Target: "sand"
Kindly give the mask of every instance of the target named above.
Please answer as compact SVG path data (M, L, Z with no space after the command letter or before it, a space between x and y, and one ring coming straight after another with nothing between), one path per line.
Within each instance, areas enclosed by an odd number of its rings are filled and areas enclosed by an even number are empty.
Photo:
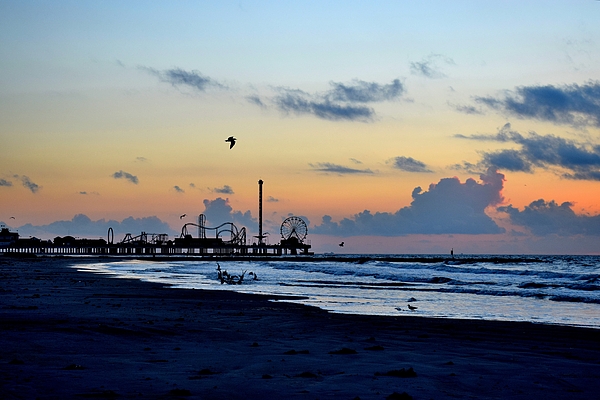
M590 399L600 397L600 330L535 324L421 318L417 313L395 317L358 316L333 314L314 308L277 301L273 297L248 295L219 291L173 289L161 285L77 271L68 265L99 260L59 258L16 258L0 255L0 398L15 399L113 398L202 399L483 399Z

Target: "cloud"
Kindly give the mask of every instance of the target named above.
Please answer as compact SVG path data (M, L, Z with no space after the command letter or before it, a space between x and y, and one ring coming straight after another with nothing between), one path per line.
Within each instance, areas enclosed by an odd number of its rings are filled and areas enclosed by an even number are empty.
M223 194L234 194L234 192L232 188L228 185L225 185L221 188L214 188L210 190L213 192Z
M334 121L343 120L368 122L374 120L376 115L374 110L364 104L398 100L406 91L400 80L396 79L389 84L384 84L355 80L349 84L330 82L331 89L325 92L312 94L298 89L278 88L279 94L272 100L278 109L286 113L293 113L299 115L309 114L322 119Z
M115 172L112 176L113 178L118 179L125 179L136 185L139 183L138 177L128 173L121 170L117 172Z
M174 188L173 189L178 193L185 193L185 191L177 185L176 185L172 187Z
M275 89L278 94L268 97L264 97L254 94L245 96L246 101L261 108L266 109L268 103L272 104L283 113L301 115L312 115L318 118L333 121L356 121L369 122L374 120L376 116L375 111L365 104L397 100L406 92L404 86L399 79L394 79L390 84L382 84L375 82L368 82L356 79L348 83L330 82L331 87L328 91L317 93L310 93L297 89L279 87ZM163 82L169 83L175 87L185 87L201 92L205 92L210 88L227 89L224 84L195 70L189 71L179 68L160 70L150 67L141 66L137 68L156 77Z
M31 181L29 177L23 175L20 178L24 187L25 187L35 194L39 191L40 187L39 185Z
M341 175L346 174L374 174L370 169L358 169L352 168L330 163L317 163L315 164L309 163L309 166L314 170L319 172L332 173L336 173Z
M416 160L411 157L398 156L389 161L392 162L394 168L409 172L422 172L431 173L432 171L427 168L426 164L420 161Z
M591 126L600 127L600 81L590 81L582 86L575 84L559 86L550 85L538 86L524 86L516 88L516 92L509 92L500 98L488 97L475 97L476 101L498 111L502 111L523 119L534 119L551 122L557 124L564 124L579 127Z
M78 194L83 195L99 195L99 193L95 191L91 192L84 191L80 191L79 193L78 191Z
M189 186L192 188L196 188L196 185L194 183L190 183Z
M279 202L279 199L275 198L271 196L268 196L267 200L265 201L270 202Z
M238 228L245 227L252 227L257 226L257 220L251 217L251 211L242 212L233 210L229 203L229 199L218 198L211 200L206 199L203 201L205 208L204 212L209 224L213 227L215 227L226 222L233 222Z
M138 162L145 162L149 160L145 157L136 157L135 161Z
M389 84L380 84L373 82L368 82L359 80L355 80L350 84L330 82L332 88L324 97L332 101L351 102L364 103L390 101L397 99L404 93L404 88L399 79L395 79Z
M540 236L544 236L553 234L561 236L582 235L600 235L600 215L591 216L583 215L577 215L572 209L573 204L569 202L565 202L560 205L553 200L549 202L541 199L532 202L521 211L511 205L502 207L498 207L498 211L508 214L512 223L521 226L528 228L533 234Z
M77 214L70 220L56 221L46 225L41 225L35 226L31 224L27 224L18 228L19 234L23 236L33 236L43 238L52 238L56 236L93 237L106 237L109 228L113 228L115 235L119 235L129 233L136 235L142 232L153 233L165 233L171 235L177 233L171 229L167 223L163 222L155 216L139 218L128 217L121 221L101 219L93 222L90 218L83 214Z
M249 102L262 108L267 108L267 106L262 100L259 96L255 95L251 95L246 97L246 100Z
M451 106L457 111L465 114L474 115L482 115L484 114L482 110L473 106L465 105L456 105L448 104Z
M493 234L505 232L485 212L485 208L500 204L503 200L502 192L504 179L504 175L491 168L485 173L480 175L481 184L470 178L463 183L457 178L443 178L436 184L431 184L426 192L419 187L415 188L412 193L413 200L410 206L402 208L395 213L381 212L371 213L368 209L350 218L345 218L339 222L334 222L330 216L324 216L321 225L314 227L313 232L320 234L342 236L367 235L388 236L395 236L411 234Z
M188 71L178 68L169 69L161 71L153 68L140 66L139 69L143 70L157 77L164 82L169 83L175 87L180 87L182 86L191 88L202 92L206 91L209 87L223 88L226 86L209 77L205 76L196 70Z
M482 152L482 164L487 167L491 166L511 171L532 172L535 167L547 169L553 167L566 168L567 172L562 173L562 177L567 179L600 181L600 145L592 143L578 142L552 135L540 135L534 132L523 135L518 132L511 130L511 125L508 123L499 129L497 134L489 135L474 135L470 136L456 135L454 137L475 140L487 140L520 145L521 149L506 149L494 152Z
M6 179L0 179L0 186L10 187L13 186L12 182L10 181L4 180Z
M431 54L419 62L410 62L410 70L413 75L418 75L423 76L427 78L433 79L437 79L447 77L441 70L440 66L440 62L449 65L455 65L454 61L450 58L439 54Z
M334 121L340 120L359 121L367 122L373 119L375 114L374 109L363 106L357 106L334 103L326 99L313 98L308 94L299 90L281 89L280 94L274 100L278 108L282 111L287 113L291 112L298 115L307 114L313 115L322 119Z

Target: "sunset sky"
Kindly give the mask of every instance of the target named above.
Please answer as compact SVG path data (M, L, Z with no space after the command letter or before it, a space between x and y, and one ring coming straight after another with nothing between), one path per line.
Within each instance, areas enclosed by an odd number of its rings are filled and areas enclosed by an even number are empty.
M264 180L263 219L270 243L278 243L280 223L291 214L306 219L314 252L365 253L472 253L557 254L600 254L600 1L262 1L0 1L0 222L24 235L50 239L56 236L105 237L109 225L115 229L115 239L142 231L178 235L183 224L205 212L210 227L230 221L256 235L258 230L258 179ZM226 138L233 135L239 140L230 151Z

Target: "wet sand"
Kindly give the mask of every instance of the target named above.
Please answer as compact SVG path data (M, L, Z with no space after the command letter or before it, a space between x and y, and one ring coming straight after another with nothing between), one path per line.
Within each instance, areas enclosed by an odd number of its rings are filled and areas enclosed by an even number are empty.
M359 316L332 314L315 308L275 301L275 297L249 295L218 291L172 289L161 285L77 271L68 265L98 261L94 259L44 258L17 258L0 256L0 397L10 399L116 398L197 399L469 399L592 399L600 394L600 330L524 323L419 318L417 313L395 317Z

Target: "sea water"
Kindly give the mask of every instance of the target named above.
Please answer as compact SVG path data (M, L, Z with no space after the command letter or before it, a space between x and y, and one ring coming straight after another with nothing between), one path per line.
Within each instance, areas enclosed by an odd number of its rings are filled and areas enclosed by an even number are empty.
M281 257L266 261L251 260L230 261L226 259L212 260L169 261L127 260L89 264L82 268L81 264L76 268L123 277L167 284L175 288L225 290L247 293L292 296L282 300L314 306L337 313L380 315L410 315L441 318L521 321L600 328L600 256L463 256L447 259L437 256L379 255L350 255L336 256L317 255L304 259ZM243 283L239 284L222 283L218 278L217 263L231 275L244 275ZM256 274L256 280L249 272Z

